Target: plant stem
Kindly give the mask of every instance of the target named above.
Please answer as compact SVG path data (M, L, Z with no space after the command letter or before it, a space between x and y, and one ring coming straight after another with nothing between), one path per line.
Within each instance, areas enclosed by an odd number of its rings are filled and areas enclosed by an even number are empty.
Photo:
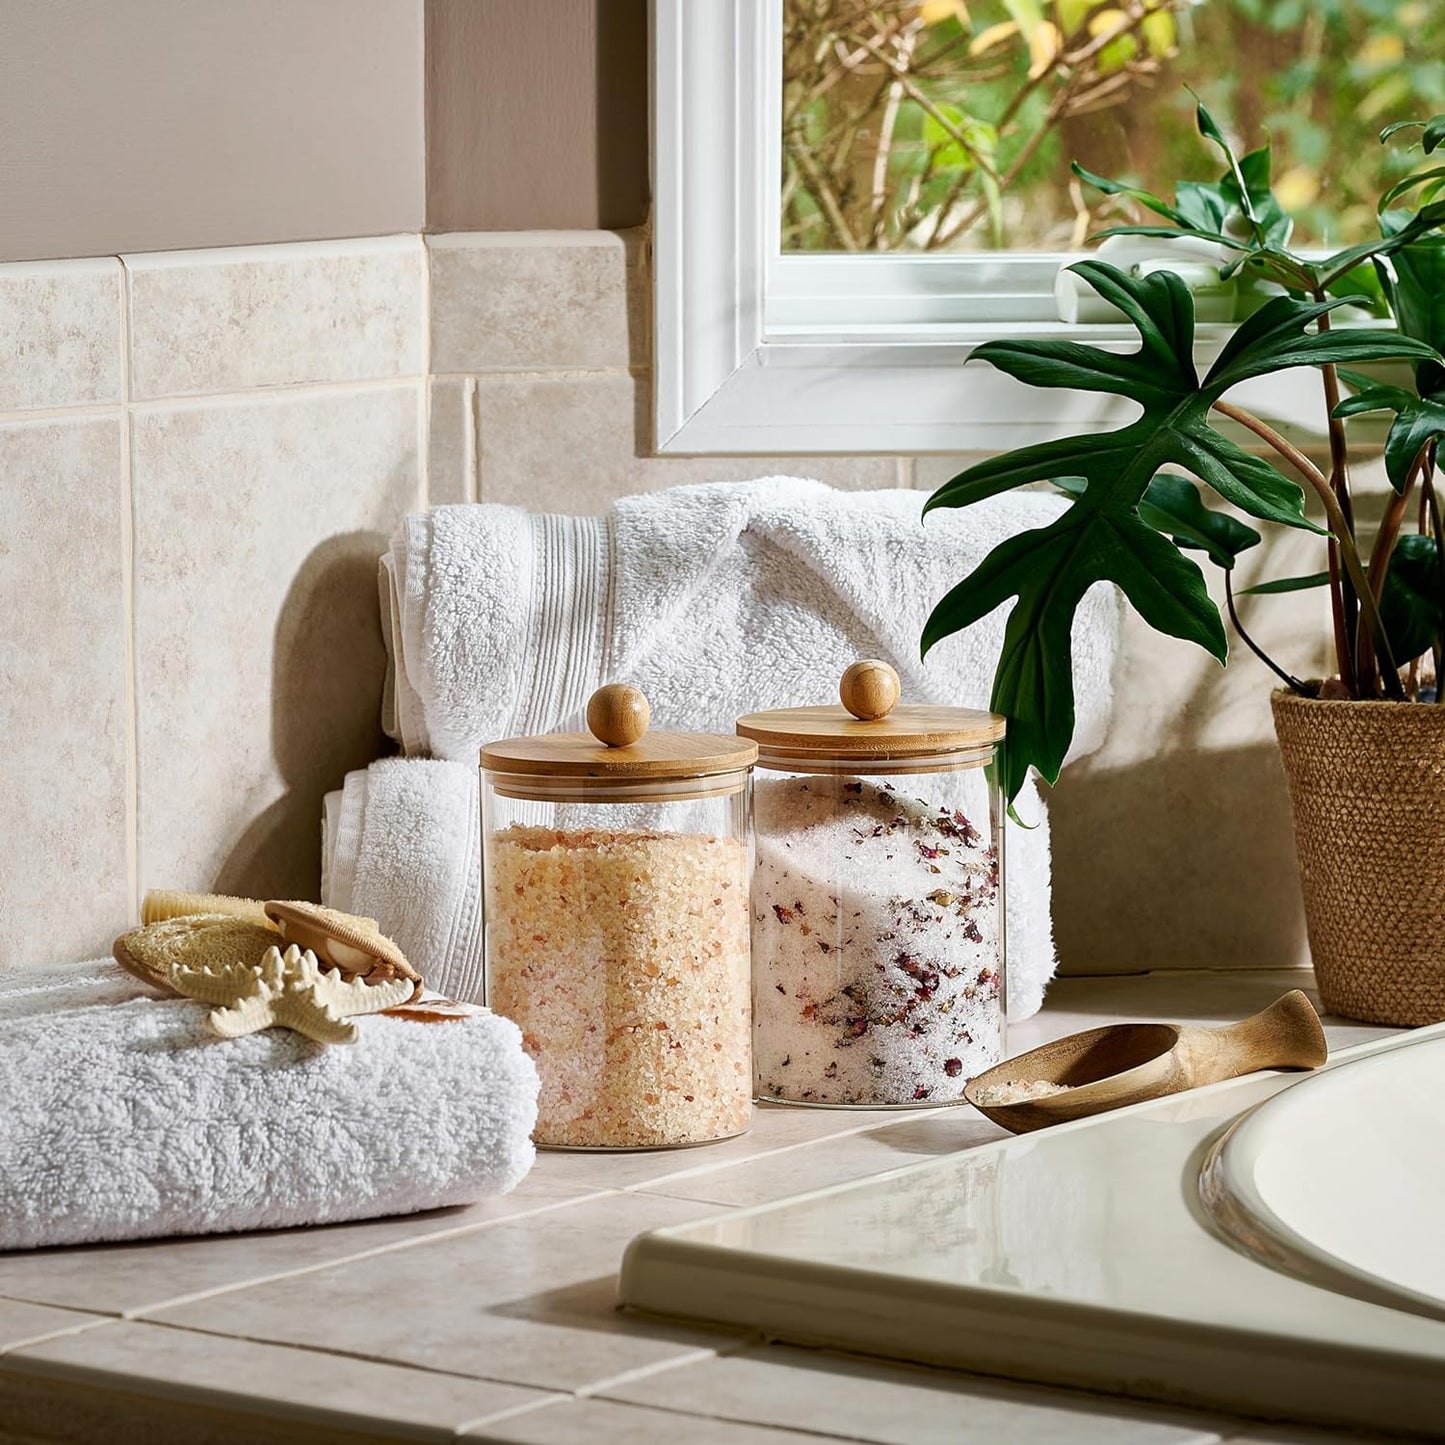
M1433 457L1424 474L1422 488L1424 498L1428 506L1431 527L1436 543L1442 593L1445 596L1445 526L1442 526L1441 514L1433 482ZM1445 671L1441 671L1445 663L1445 636L1437 636L1432 649L1435 676L1437 706L1445 702Z
M1355 533L1348 467L1348 450L1343 421L1333 414L1340 398L1338 373L1334 363L1321 366L1331 461L1330 483L1340 504L1345 526L1353 543ZM1373 694L1373 664L1365 646L1364 625L1360 617L1360 607L1349 577L1339 577L1342 629L1349 657L1340 659L1342 679L1358 697ZM1318 319L1319 332L1324 333L1331 329L1329 315L1325 312ZM1315 301L1323 303L1329 298L1322 288L1316 287L1313 292Z
M1272 428L1240 407L1222 400L1214 402L1214 409L1247 428L1293 465L1317 492L1324 507L1331 531L1338 537L1340 558L1355 588L1375 651L1380 660L1381 674L1388 695L1403 701L1404 692L1380 615L1351 531L1347 526L1340 502L1328 480L1306 455Z
M1232 569L1226 569L1224 573L1227 610L1235 629L1248 648L1293 691L1302 696L1310 696L1309 689L1298 679L1288 673L1274 662L1251 637L1244 627L1237 610L1232 584Z
M1380 523L1371 552L1368 567L1369 582L1376 604L1381 600L1389 565L1414 487L1423 470L1424 456L1423 451L1407 477L1404 489L1399 493L1392 493L1385 513ZM1374 693L1373 652L1367 658L1365 649L1362 645L1359 649L1360 659L1360 690L1362 695Z

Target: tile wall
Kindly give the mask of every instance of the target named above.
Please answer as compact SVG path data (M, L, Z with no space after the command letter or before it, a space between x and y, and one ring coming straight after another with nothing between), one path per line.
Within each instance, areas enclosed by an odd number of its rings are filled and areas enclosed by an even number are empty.
M0 968L99 955L133 918L142 891L157 886L315 897L321 796L389 747L377 724L384 658L376 614L375 561L401 516L424 505L482 498L576 512L600 511L619 495L691 481L799 470L845 486L907 486L911 465L890 459L650 459L645 266L638 240L600 232L393 238L0 266L0 824Z
M398 518L420 506L482 499L593 513L626 494L688 482L792 471L851 487L933 486L956 470L957 458L655 458L650 455L648 267L641 237L584 231L410 237L0 266L0 729L7 745L0 771L0 968L100 954L133 917L140 893L153 886L315 896L321 795L389 747L376 722L385 659L376 618L374 564ZM1101 753L1069 769L1053 799L1056 935L1065 972L1293 965L1307 960L1286 799L1268 715L1269 675L1241 650L1229 671L1130 620L1111 733ZM1303 674L1320 671L1325 629L1314 594L1252 600L1251 623ZM1275 536L1245 559L1245 577L1315 570L1307 538Z

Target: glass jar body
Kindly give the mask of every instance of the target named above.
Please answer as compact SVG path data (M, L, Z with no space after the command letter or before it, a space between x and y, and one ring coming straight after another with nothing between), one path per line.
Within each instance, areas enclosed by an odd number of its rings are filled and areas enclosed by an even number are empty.
M865 773L855 763L824 764L760 755L755 791L755 866L751 891L756 1090L759 1099L821 1106L916 1107L959 1102L968 1079L1003 1059L1006 1030L1004 812L988 749L963 761L870 762Z
M709 1142L743 1132L751 1121L751 980L747 892L750 869L750 786L746 775L722 788L681 787L632 801L612 788L591 797L517 797L518 787L535 792L535 781L482 773L486 996L489 1007L517 1023L542 1080L535 1140L541 1146L581 1149L664 1148Z

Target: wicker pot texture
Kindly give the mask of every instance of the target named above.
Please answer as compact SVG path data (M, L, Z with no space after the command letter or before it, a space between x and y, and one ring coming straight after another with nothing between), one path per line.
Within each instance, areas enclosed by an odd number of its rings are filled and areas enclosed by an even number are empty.
M1364 1021L1412 1027L1445 1020L1445 707L1428 704L1313 700L1280 690L1272 698L1274 720L1291 797L1309 941L1322 1001L1330 1013Z

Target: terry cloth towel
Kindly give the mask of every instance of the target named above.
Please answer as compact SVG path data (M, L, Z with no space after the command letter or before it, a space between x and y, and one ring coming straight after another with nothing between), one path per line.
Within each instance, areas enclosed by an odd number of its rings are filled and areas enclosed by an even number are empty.
M107 961L9 974L0 991L0 1250L271 1228L403 1214L470 1202L512 1189L531 1168L538 1080L515 1024L493 1014L429 1025L373 1015L357 1020L362 1037L353 1045L322 1046L281 1028L226 1041L208 1032L205 1005L161 996Z
M326 795L323 825L322 903L342 911L373 918L422 974L429 989L451 998L480 1002L482 995L480 881L480 829L477 768L459 762L390 758L346 775L343 789Z
M918 659L921 628L934 603L1005 538L1055 520L1068 501L1044 492L1019 492L921 519L922 496L911 491L840 492L814 481L777 477L741 484L706 484L624 499L602 518L543 516L496 504L444 507L405 519L381 565L383 619L394 664L385 720L406 751L475 763L479 746L500 737L582 727L589 693L608 681L629 681L648 693L656 726L728 732L746 711L832 701L843 669L859 657L880 656L898 668L907 701L987 707L1005 619L1002 609ZM1012 828L1007 842L1009 1014L1017 1019L1036 1012L1053 969L1047 817L1031 783L1017 799L1018 812L1033 828ZM1074 757L1102 742L1120 624L1115 590L1103 584L1086 597L1074 627L1077 720Z

